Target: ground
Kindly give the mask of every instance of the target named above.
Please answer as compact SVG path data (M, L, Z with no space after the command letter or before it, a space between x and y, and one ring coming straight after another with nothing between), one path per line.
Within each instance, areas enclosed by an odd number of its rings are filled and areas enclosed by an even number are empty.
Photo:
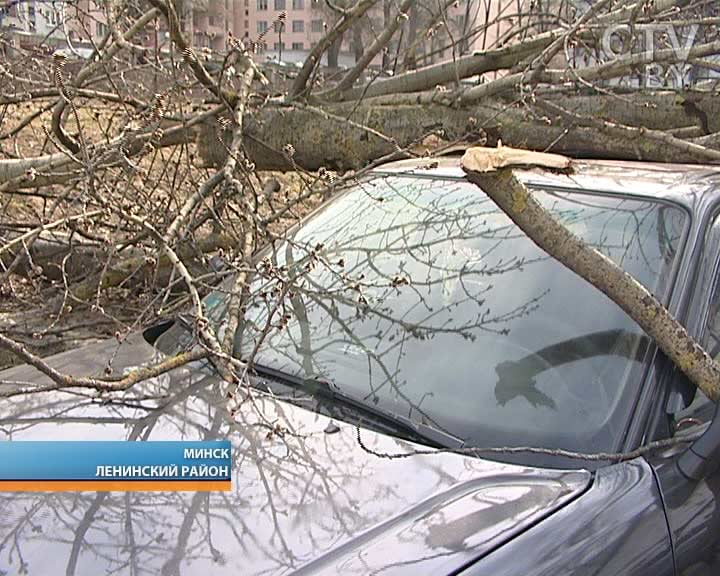
M79 303L68 297L61 279L49 277L45 274L4 274L0 270L0 331L24 344L37 355L44 356L79 346L90 341L111 337L119 331L125 332L149 323L147 308L156 304L157 287L146 285L132 276L119 284L102 290L101 306ZM159 156L149 155L137 162L141 169L133 179L138 191L151 189L150 201L166 205L169 219L180 204L210 174L209 169L198 167L193 145L176 150L164 148ZM29 231L27 224L52 221L53 195L81 193L72 186L30 189L28 194L0 193L0 234L5 235L17 230ZM0 158L14 158L58 151L49 135L50 117L46 111L14 138L0 139ZM113 132L130 118L127 114L92 103L82 102L78 108L84 135L95 140ZM260 173L260 183L276 178L281 187L275 202L279 205L288 198L296 198L303 190L303 178L295 173ZM9 132L26 115L33 112L32 104L0 108L0 134ZM279 233L321 202L323 197L315 196L294 207L293 212L273 225L273 232ZM17 363L17 358L0 350L0 368ZM317 179L317 175L306 175L304 181ZM135 321L141 313L145 314L139 326ZM78 126L70 122L68 126L69 132ZM137 203L146 200L139 196L133 198ZM171 159L174 172L167 170Z

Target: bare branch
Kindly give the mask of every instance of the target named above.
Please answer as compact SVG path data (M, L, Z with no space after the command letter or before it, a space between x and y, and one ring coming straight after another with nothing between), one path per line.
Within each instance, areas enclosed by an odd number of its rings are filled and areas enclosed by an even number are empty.
M367 12L378 0L359 0L353 8L344 13L338 21L316 45L310 52L304 63L289 92L288 99L292 100L296 99L304 94L306 90L308 81L315 67L320 60L322 56L334 41L339 37Z
M391 40L400 25L404 20L403 16L409 9L413 0L404 0L398 9L398 13L392 21L390 25L385 28L380 36L378 36L368 49L363 53L362 57L355 65L341 80L328 97L332 100L332 94L348 91L374 58ZM321 97L324 95L320 94L317 96Z
M661 349L707 397L715 401L720 400L720 365L689 335L687 331L649 291L614 262L590 246L560 223L534 199L531 192L513 173L513 168L536 165L533 154L524 153L517 164L514 158L505 158L505 149L470 148L464 156L462 164L469 180L478 186L542 249L604 293L618 305L652 337ZM548 165L540 158L536 164L544 168Z

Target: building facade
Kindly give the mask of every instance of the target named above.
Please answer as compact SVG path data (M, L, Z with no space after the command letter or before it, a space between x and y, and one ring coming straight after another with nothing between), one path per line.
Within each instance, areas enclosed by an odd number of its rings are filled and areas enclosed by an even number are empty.
M16 45L25 47L34 46L43 43L50 47L61 46L65 38L64 24L67 20L66 1L24 0L9 0L4 3L0 1L0 32L7 41L11 41Z
M177 4L184 32L196 48L205 49L208 53L225 51L228 32L258 47L258 59L296 63L302 61L338 18L323 0L184 0ZM0 31L6 42L21 47L35 46L47 49L70 46L78 53L91 50L108 32L107 19L111 4L100 0L4 0L0 0ZM416 64L421 65L451 57L450 43L466 36L489 18L502 13L501 6L506 4L517 11L517 0L502 0L490 3L494 8L489 12L481 7L488 3L478 0L459 0L450 6L445 16L434 27L421 20L428 10L414 10L403 24L403 30L388 51L397 54L410 48L421 58ZM338 64L350 66L383 30L389 19L395 17L397 3L380 0L356 27L345 33L337 57ZM169 50L170 40L161 18L149 25L133 41L144 46ZM483 33L471 35L463 40L463 53L487 44L489 35L495 41L501 32L484 29ZM429 9L437 9L437 0L427 0ZM379 55L372 64L378 67L384 60Z

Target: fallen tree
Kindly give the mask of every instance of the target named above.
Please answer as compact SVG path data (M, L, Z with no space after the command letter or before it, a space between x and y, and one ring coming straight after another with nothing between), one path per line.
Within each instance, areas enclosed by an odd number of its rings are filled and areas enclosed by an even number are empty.
M711 84L691 90L631 91L621 85L647 82L650 66L677 67L690 75L717 68L709 59L720 53L720 42L712 36L714 12L697 8L690 2L663 2L647 5L597 3L571 27L557 29L403 73L362 86L347 80L357 79L378 52L391 44L395 35L387 34L367 48L366 55L335 87L315 86L314 72L320 57L335 37L363 16L372 3L360 3L328 31L326 43L317 44L288 94L262 100L260 105L248 105L244 130L248 155L259 169L293 169L282 153L282 146L291 144L297 152L295 163L306 168L355 168L416 143L430 132L441 131L448 142L483 133L490 145L499 139L513 146L539 150L552 150L581 157L623 158L655 161L716 162L720 130L717 97ZM163 13L177 49L183 54L188 71L219 105L203 115L187 115L180 121L152 116L159 103L111 91L88 91L84 84L98 70L98 63L89 63L70 80L63 80L62 66L55 64L55 90L35 91L32 98L39 101L56 98L51 128L59 141L75 154L79 133L70 137L61 119L70 120L73 98L83 97L130 102L136 109L149 111L144 128L102 144L85 140L85 156L97 166L116 166L119 152L130 157L141 153L162 122L162 133L152 146L172 146L197 139L205 162L220 164L227 153L227 133L217 138L216 116L230 111L238 95L230 82L220 89L182 33L176 11L159 0L149 12L127 27L123 37L126 42L148 18ZM46 185L67 176L68 166L78 169L82 161L63 151L40 157L0 161L0 185L8 189ZM607 30L626 30L628 14L643 35L643 27L667 26L676 40L659 42L652 50L633 49L621 54L607 54ZM124 50L122 41L110 39L100 54L105 60ZM675 29L683 30L681 15L696 16L696 26L678 39ZM577 54L596 56L582 67L567 61ZM228 68L239 52L231 50L224 66ZM3 101L14 102L18 98L8 93ZM204 121L205 127L197 131L189 129ZM476 78L471 85L459 83L466 78ZM257 75L258 88L265 79Z
M59 268L65 296L81 304L97 301L105 278L118 277L121 284L142 268L144 277L154 278L155 302L166 303L171 286L185 285L196 322L198 340L228 380L233 382L232 334L241 323L252 259L258 247L277 238L275 226L309 198L326 197L356 172L387 159L428 155L456 144L499 145L585 157L712 163L720 163L720 102L711 76L720 68L714 59L720 54L715 7L686 1L597 2L570 22L558 18L555 27L530 20L521 30L506 29L480 52L463 53L463 42L488 31L491 22L476 22L457 40L449 33L451 56L415 69L420 43L399 41L407 25L418 31L417 17L407 18L408 2L386 16L388 28L371 42L354 67L329 82L321 69L322 54L346 32L365 21L375 2L363 0L343 9L283 92L271 86L255 59L252 42L229 36L225 53L214 69L185 36L180 9L168 0L151 0L151 8L139 12L124 3L93 56L70 74L63 59L56 57L46 77L3 67L3 73L24 88L0 94L0 105L17 106L23 94L42 108L21 117L15 126L0 134L0 142L13 141L46 112L51 114L40 153L9 152L0 161L0 194L26 194L46 203L39 219L3 235L6 244L5 277L13 270L31 269L32 252L17 235L41 246L49 226L63 232L88 209L96 215L73 226L72 232L107 254L127 254L127 262L114 262L74 292L70 253L61 254ZM110 72L121 54L138 52L130 43L146 24L160 16L180 61L155 59L153 74L162 73L171 86L157 93ZM221 339L209 329L199 289L205 252L220 252L238 272L231 298L231 329ZM292 170L301 176L302 188L291 201L260 170ZM699 355L700 372L668 351L699 385L716 397L715 368ZM636 89L663 79L659 69L693 79L691 89ZM397 52L386 78L368 77L370 64L383 53L383 62L393 50ZM92 104L112 105L114 117L103 124L82 114ZM672 31L649 50L631 35L636 29L641 39L658 26ZM425 24L427 33L448 25L449 2ZM89 383L45 370L59 387ZM27 361L41 362L6 339L0 342ZM617 52L611 47L620 32L629 36L628 48ZM650 325L639 323L665 347L681 346L664 340ZM623 301L627 293L610 295L628 312L639 307ZM188 85L204 94L202 103L188 95ZM222 237L224 242L203 246L201 238ZM488 177L473 176L487 188L493 185ZM199 175L194 169L199 163L212 169ZM138 322L155 317L150 306ZM102 390L102 381L94 380L91 387ZM327 171L348 172L339 178Z

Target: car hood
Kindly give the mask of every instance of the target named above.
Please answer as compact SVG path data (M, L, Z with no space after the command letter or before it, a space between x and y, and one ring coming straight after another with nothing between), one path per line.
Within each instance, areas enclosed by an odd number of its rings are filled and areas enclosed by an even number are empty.
M358 429L256 391L231 406L219 380L201 363L194 363L112 396L74 390L13 396L0 403L0 428L5 440L187 440L229 438L233 447L232 492L219 493L0 493L0 573L58 574L265 575L298 571L304 574L449 573L478 558L578 496L589 486L591 475L588 471L566 471L523 467L443 452L411 454L416 445L371 431ZM137 334L120 343L109 341L55 356L49 361L59 370L74 374L101 375L109 365L116 374L153 360L160 354ZM15 386L47 384L47 380L31 367L21 366L0 373L0 390L7 391Z

